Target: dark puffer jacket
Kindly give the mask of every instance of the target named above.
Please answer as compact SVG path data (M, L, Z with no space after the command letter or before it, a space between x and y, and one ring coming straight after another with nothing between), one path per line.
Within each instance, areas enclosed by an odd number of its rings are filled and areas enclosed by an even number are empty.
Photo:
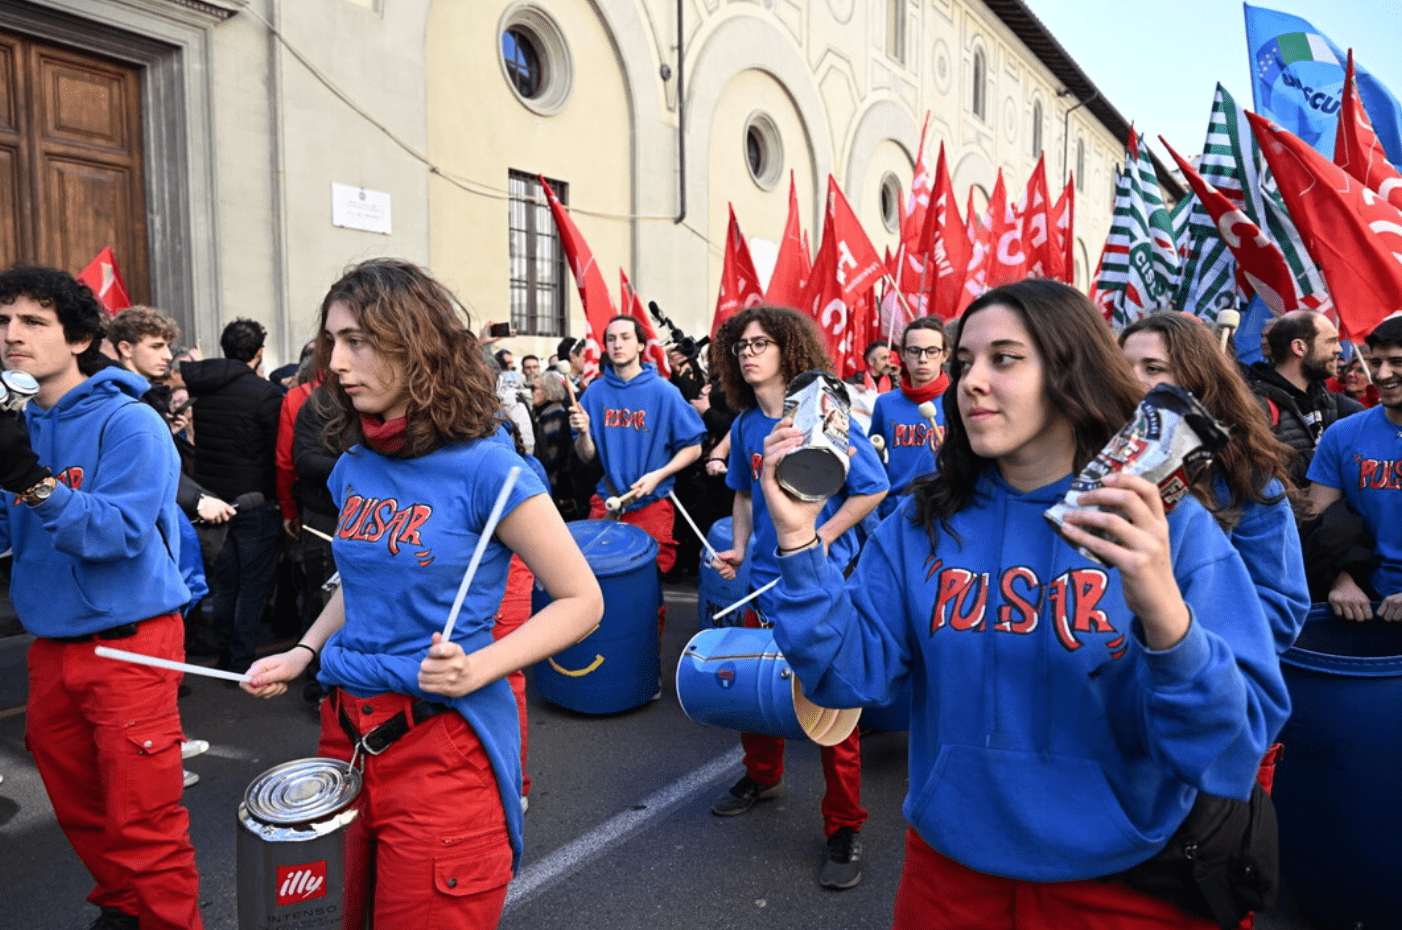
M243 493L255 491L262 493L269 502L275 501L275 451L283 393L277 386L262 378L245 363L230 359L210 359L202 361L182 363L180 372L191 395L196 399L193 406L196 449L194 476L199 483L225 501L232 501Z
M1273 429L1278 439L1295 450L1297 454L1291 468L1292 479L1298 487L1308 487L1309 483L1305 477L1322 432L1339 419L1365 409L1361 404L1345 395L1331 393L1323 382L1313 382L1303 394L1268 363L1256 362L1249 370L1248 378L1251 389L1267 401Z

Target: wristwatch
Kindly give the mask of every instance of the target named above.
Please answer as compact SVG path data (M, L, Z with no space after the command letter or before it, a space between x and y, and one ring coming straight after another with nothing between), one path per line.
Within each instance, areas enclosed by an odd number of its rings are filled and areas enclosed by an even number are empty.
M57 480L50 475L19 495L21 501L30 506L36 506L44 502L51 496L57 485Z

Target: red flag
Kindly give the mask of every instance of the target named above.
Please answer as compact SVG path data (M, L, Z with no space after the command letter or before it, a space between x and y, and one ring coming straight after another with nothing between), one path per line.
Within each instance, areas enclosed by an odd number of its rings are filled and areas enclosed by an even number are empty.
M111 247L104 247L90 263L76 276L78 280L88 285L110 316L132 305L128 293L119 272L115 256Z
M731 204L724 263L716 308L711 329L713 339L723 323L740 310L764 302L764 297L747 243L741 231L732 205Z
M609 290L589 247L568 213L543 176L538 176L560 235L561 242L577 284L584 310L588 332L585 341L585 379L597 376L603 338L609 319L616 315Z
M1003 188L1004 203L1001 212L995 212L990 204L989 222L990 230L987 282L989 288L1024 279L1027 275L1028 260L1021 232L1020 210L1007 201L1006 188L1002 178L1000 169L999 186Z
M924 151L926 136L930 115L927 111L921 133L910 193L902 211L900 225L900 239L906 255L916 251L923 231L931 196L932 181L924 161Z
M801 227L795 183L791 171L791 178L788 213L784 234L765 295L765 300L772 305L797 308L803 306L803 296L812 268L806 237Z
M834 179L828 175L828 202L823 244L825 248L830 235L835 241L836 278L840 285L844 302L850 305L867 291L872 289L885 272L885 266Z
M1239 209L1223 194L1207 181L1160 136L1160 140L1178 164L1186 179L1236 259L1239 272L1248 284L1277 316L1300 308L1297 282L1277 244L1268 237Z
M921 250L927 256L928 274L923 290L934 296L929 305L932 312L945 320L953 319L957 311L972 250L968 229L959 213L942 143L937 163L935 187Z
M1052 211L1052 221L1058 232L1062 249L1062 256L1059 279L1066 284L1074 284L1075 265L1074 254L1074 177L1068 179L1066 186Z
M620 289L622 305L631 316L640 323L645 339L645 344L642 354L643 361L652 362L661 376L669 379L671 375L670 364L665 351L650 321L639 296L632 286L624 270L620 267Z
M1389 162L1372 126L1357 90L1352 49L1348 52L1345 83L1340 109L1334 157L1334 163L1365 184L1395 207L1402 209L1402 176Z
M831 231L831 210L829 210L824 234L812 270L801 307L816 321L822 333L827 351L834 363L834 370L839 378L846 378L858 369L853 356L853 333L849 323L849 306L842 298L842 286L837 277L838 264L836 238Z
M1058 229L1054 225L1051 215L1051 205L1046 178L1044 158L1040 156L1028 183L1024 198L1026 205L1021 217L1021 238L1026 256L1026 277L1060 278L1062 252Z
M1402 212L1296 137L1253 113L1246 113L1289 212L1311 257L1319 264L1339 317L1341 335L1355 342L1364 338L1382 319L1402 306Z
M993 252L997 244L995 232L1000 236L1006 221L1006 189L1001 169L999 169L994 189L986 211L981 220L973 213L972 189L970 193L968 221L970 225L971 256L964 282L964 292L959 307L960 311L971 302L993 286L990 281L994 261Z

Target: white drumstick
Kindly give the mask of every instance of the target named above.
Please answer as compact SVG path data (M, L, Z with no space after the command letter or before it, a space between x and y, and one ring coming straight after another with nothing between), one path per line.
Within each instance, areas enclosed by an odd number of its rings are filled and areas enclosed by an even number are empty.
M521 466L512 466L494 503L458 590L447 621L442 633L442 642L449 642L464 599L487 546L499 521L510 493L521 470Z
M720 559L718 555L692 518L673 491L669 491L669 496L688 524L692 529L710 556L713 562L719 563Z
M334 542L334 539L330 535L305 525L301 529L323 539L328 542Z
M94 653L101 657L141 664L191 674L238 682L250 682L250 677L247 673L243 674L170 660L103 646L97 646Z
M777 578L738 601L725 608L713 615L713 621L735 610L741 606L777 585L781 579Z

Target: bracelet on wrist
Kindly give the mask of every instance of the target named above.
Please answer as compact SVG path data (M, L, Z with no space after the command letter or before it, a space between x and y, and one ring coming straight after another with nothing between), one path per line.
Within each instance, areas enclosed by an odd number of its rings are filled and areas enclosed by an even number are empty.
M814 538L799 546L790 548L780 547L776 549L778 555L782 556L796 553L814 546L821 543L821 537L815 532Z
M311 652L314 660L319 658L319 652L314 648L304 643L298 642L292 648L294 649L299 647L307 650Z

